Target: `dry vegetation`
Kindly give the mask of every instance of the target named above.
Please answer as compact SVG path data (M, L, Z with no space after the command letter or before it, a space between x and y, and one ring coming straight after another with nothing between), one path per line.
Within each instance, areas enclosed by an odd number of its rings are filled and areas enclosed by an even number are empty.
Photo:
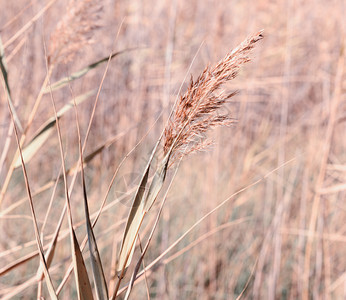
M102 272L93 266L86 236L93 226L109 296L124 298L128 282L138 274L129 298L138 299L346 299L346 145L345 6L344 1L188 1L98 1L84 0L0 1L1 75L0 108L0 299L32 299L36 297L74 299L89 290L76 288L84 282L71 268L72 261L82 274L76 240L80 245L93 292L95 297L94 277L102 287ZM47 254L57 229L60 229L52 261ZM264 39L258 43L259 33L236 48L247 37L264 28ZM87 199L91 223L86 222L84 203ZM131 261L131 242L134 238L137 244ZM47 258L38 255L41 242ZM24 169L18 151L20 147L25 161ZM42 264L44 260L49 267L49 276ZM139 205L130 203L136 194ZM147 191L142 199L142 186ZM66 204L67 214L61 217Z

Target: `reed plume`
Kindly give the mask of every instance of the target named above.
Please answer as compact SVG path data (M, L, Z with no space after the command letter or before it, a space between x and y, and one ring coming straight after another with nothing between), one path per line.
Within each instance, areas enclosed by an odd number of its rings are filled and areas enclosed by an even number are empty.
M148 177L154 155L161 140L160 138L153 150L133 199L132 205L125 229L118 261L117 270L119 273L119 279L112 300L116 295L121 281L132 259L139 230L145 216L150 210L155 202L164 184L168 168L176 159L194 151L202 149L207 143L204 137L206 132L213 127L232 124L233 120L227 115L218 115L217 112L235 93L227 94L219 90L222 85L228 81L236 77L241 66L250 60L249 53L253 48L255 43L263 37L261 31L247 39L223 59L213 68L207 67L197 79L195 82L191 79L189 87L186 93L180 97L176 104L175 108L164 131L164 139L163 143L164 157L158 165L155 171L152 181L148 184ZM131 283L133 284L138 269L133 272ZM129 295L131 288L129 288L127 295Z
M51 34L49 52L49 62L52 64L61 62L66 63L72 61L76 53L86 45L92 43L92 35L94 30L100 27L99 21L100 17L99 14L102 9L99 1L87 0L70 0L67 9L67 13L57 25L55 31Z
M219 91L222 85L236 77L242 65L250 60L249 55L256 42L263 38L261 31L248 38L230 53L223 58L215 67L211 68L207 66L195 82L191 77L189 87L185 94L179 98L174 111L165 129L164 148L165 153L171 151L173 160L192 152L203 149L206 145L210 144L205 138L205 133L211 128L221 126L228 126L235 121L228 115L219 115L218 111L236 92L228 94Z

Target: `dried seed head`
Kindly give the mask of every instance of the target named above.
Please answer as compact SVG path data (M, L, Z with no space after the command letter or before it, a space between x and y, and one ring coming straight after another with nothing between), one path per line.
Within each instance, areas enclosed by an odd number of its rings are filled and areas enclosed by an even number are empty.
M204 141L205 133L211 128L219 126L226 126L231 124L235 121L227 115L218 115L217 112L235 93L227 94L218 91L223 84L235 78L237 75L241 66L250 60L249 54L257 41L263 38L262 31L248 38L217 64L214 68L207 67L194 82L192 78L187 92L178 100L175 110L165 130L164 148L164 152L167 153L172 149L172 155L175 159L194 151L203 149L206 144Z
M92 39L91 38L94 30L100 27L99 22L99 14L102 8L99 1L87 0L70 0L70 1L67 7L67 12L57 25L55 30L51 35L49 49L49 62L53 64L59 63L61 62L66 63L72 60L77 52L86 45L92 43Z

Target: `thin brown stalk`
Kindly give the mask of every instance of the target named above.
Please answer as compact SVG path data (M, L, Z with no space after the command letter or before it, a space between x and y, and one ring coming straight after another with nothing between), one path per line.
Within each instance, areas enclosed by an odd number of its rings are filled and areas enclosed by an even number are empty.
M150 296L149 285L147 276L146 272L144 273L145 281L146 292L147 294L147 299L150 300ZM139 243L141 254L142 256L143 254L143 248L141 240L139 234L138 236ZM145 269L145 262L143 257L142 266L143 264L143 269Z
M48 70L45 78L42 85L38 96L35 101L34 105L29 116L24 132L21 137L20 140L20 147L22 147L25 141L27 134L28 131L31 126L44 93L44 89L46 88L48 81L49 78L53 70L53 66L51 66ZM15 168L15 163L17 160L19 156L19 151L18 148L16 152L14 155L5 179L0 192L0 208L12 176L13 172Z
M8 102L8 106L12 120L13 125L17 144L20 157L21 158L23 174L25 182L26 189L29 201L32 218L34 225L34 229L36 241L38 249L39 256L43 267L43 271L45 276L50 296L53 299L57 299L56 293L49 273L46 261L44 255L43 247L40 239L40 235L38 227L36 215L33 204L32 196L25 165L24 162L21 148L18 134L16 126L14 123L14 119L12 111L10 106Z

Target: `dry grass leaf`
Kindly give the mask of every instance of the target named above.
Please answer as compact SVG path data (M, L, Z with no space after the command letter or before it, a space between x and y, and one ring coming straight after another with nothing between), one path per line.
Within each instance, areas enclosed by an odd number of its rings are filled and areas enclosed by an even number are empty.
M101 260L96 240L90 218L87 195L85 179L84 173L83 158L82 144L81 143L80 128L78 118L78 113L76 103L74 103L75 112L76 120L76 125L78 133L78 139L80 159L81 170L82 184L83 191L84 209L86 224L89 248L90 254L95 287L98 300L104 300L108 299L108 290Z
M143 174L139 185L136 191L127 221L122 241L121 249L120 250L117 268L117 271L120 272L119 276L120 278L119 283L125 273L125 269L129 266L132 258L139 229L142 223L145 213L144 207L145 205L144 197L150 169L154 156L158 147L160 143L160 138L152 151L152 152Z
M84 260L74 231L72 228L73 240L73 244L74 252L72 253L74 265L75 275L78 294L78 299L87 300L93 300L92 288L91 287L87 271L85 265Z
M4 52L4 50L1 38L0 39L0 66L1 72L3 76L3 84L7 94L8 100L17 128L22 132L24 131L18 116L12 100L10 88L8 80L8 76L5 59Z
M144 206L143 197L144 195L149 173L149 168L147 168L141 181L136 192L132 206L128 217L123 239L118 260L117 271L120 272L120 279L125 274L125 270L129 265L131 261L135 247L136 242L139 229L141 225L145 214L144 210Z
M54 91L66 86L73 81L83 77L85 75L91 70L96 68L100 65L108 61L121 54L137 49L138 48L130 48L132 49L127 49L120 51L114 53L97 61L78 71L68 76L61 79L56 82L45 88L44 93L49 93L50 91Z
M150 185L148 193L145 200L144 207L144 211L147 212L150 210L156 199L163 186L166 176L170 157L171 153L167 153L163 160L161 162L156 171L153 179Z

